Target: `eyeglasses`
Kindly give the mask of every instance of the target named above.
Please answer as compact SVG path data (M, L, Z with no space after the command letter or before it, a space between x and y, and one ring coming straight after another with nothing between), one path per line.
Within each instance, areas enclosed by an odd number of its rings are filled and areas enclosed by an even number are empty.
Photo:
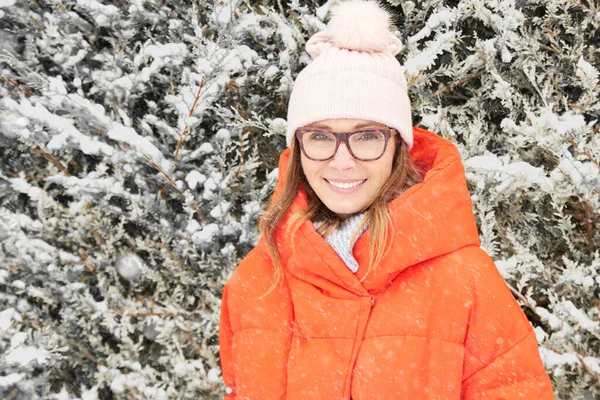
M393 128L385 128L369 129L346 133L342 133L310 128L298 128L295 133L304 155L309 159L315 161L325 161L334 157L339 147L340 142L344 142L350 153L355 159L362 161L372 161L377 160L382 157L386 150L389 139L397 130Z

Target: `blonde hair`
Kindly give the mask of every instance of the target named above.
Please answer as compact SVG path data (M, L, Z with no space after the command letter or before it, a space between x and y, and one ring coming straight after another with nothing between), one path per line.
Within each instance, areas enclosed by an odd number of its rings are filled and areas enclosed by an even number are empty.
M328 209L321 201L306 180L302 170L300 148L295 138L291 145L291 155L288 161L285 185L280 196L270 204L259 220L259 230L264 238L274 266L274 281L263 297L273 291L279 282L283 273L280 257L275 240L275 231L278 225L286 214L294 200L301 184L307 194L307 208L291 216L286 235L293 236L302 224L308 220L322 222L318 229L319 233L325 236L334 231L342 221L338 215ZM396 146L390 177L380 189L372 204L365 210L366 214L357 230L356 235L368 222L371 233L369 244L370 260L367 272L363 278L384 258L391 244L389 241L391 225L388 210L388 203L409 187L423 180L420 170L413 162L410 157L407 145L398 135L394 135Z

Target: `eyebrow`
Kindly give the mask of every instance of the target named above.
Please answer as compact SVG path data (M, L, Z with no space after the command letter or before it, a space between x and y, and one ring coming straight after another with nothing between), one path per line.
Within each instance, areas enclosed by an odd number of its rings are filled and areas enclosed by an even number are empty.
M351 129L358 129L366 127L374 126L378 126L376 122L362 122L357 124ZM314 128L323 129L331 129L329 126L320 124L317 124L313 126Z

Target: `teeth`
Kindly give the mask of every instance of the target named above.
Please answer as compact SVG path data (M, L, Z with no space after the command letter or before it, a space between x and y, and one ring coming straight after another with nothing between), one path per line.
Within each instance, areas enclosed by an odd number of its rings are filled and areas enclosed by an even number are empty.
M361 180L353 182L347 183L334 182L332 181L327 180L330 184L338 188L345 189L351 188L359 185L363 183L366 180Z

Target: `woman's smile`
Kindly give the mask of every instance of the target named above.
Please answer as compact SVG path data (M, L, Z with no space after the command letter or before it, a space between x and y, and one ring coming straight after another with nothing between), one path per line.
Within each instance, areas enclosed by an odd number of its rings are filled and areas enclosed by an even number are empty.
M367 181L367 179L351 180L334 180L325 178L323 179L336 189L339 189L344 190L357 188L361 185Z

